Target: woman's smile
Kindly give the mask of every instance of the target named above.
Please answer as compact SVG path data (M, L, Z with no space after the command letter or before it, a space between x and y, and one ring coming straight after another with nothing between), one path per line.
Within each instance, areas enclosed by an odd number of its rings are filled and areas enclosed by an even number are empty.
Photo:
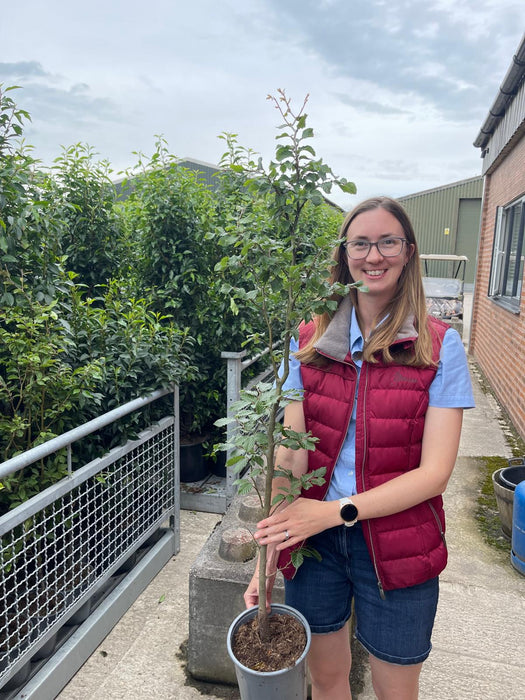
M386 273L386 270L382 269L380 270L364 270L365 274L366 274L373 277L378 277Z

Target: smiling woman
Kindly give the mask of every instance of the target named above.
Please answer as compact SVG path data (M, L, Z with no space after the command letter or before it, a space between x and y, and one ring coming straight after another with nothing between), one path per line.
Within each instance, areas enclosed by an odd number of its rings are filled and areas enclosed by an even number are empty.
M346 217L334 256L331 283L361 282L368 292L351 289L348 296L337 299L337 309L300 325L285 390L303 397L286 406L283 424L293 431L309 432L317 441L315 451L279 449L275 462L299 479L324 467L326 471L324 482L306 489L291 503L258 523L257 543L268 546L269 571L281 570L286 578L286 603L303 613L311 628L312 640L308 659L314 700L350 699L349 674L351 663L348 622L354 606L357 639L369 653L374 689L381 700L416 700L422 663L430 653L432 628L438 599L438 577L447 562L442 495L455 464L462 422L462 409L474 406L464 348L457 332L427 314L414 229L401 205L388 197L365 200ZM309 558L295 571L293 551L306 540L321 556ZM259 600L258 577L254 576L244 596L248 607ZM278 499L281 485L274 479L274 495Z

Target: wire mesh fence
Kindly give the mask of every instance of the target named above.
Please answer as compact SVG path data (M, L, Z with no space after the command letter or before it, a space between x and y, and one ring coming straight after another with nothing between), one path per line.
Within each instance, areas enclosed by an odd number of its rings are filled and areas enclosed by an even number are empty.
M34 664L53 652L58 635L64 627L81 624L90 613L97 591L134 559L142 546L151 540L162 525L172 523L178 509L178 474L177 470L178 434L177 415L164 418L139 434L137 438L80 468L64 479L0 518L0 698L26 681Z

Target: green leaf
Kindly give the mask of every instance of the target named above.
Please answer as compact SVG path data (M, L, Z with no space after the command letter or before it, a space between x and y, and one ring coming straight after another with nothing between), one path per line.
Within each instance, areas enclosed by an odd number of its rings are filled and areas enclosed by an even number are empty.
M293 151L291 147L286 145L281 145L276 150L276 158L279 162L284 160L293 156Z
M352 182L347 182L339 181L337 184L343 192L350 194L356 194L357 190L356 185Z
M291 561L293 566L297 569L303 564L304 560L304 556L301 549L296 550L292 551L291 556Z

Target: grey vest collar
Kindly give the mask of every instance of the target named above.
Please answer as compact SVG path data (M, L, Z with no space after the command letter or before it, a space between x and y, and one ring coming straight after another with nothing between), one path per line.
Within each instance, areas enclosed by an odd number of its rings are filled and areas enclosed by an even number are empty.
M353 306L350 297L346 295L341 302L325 332L316 343L315 348L319 353L342 362L346 359L350 350L350 330ZM417 338L417 332L414 325L414 316L408 316L399 331L395 343L404 340Z

